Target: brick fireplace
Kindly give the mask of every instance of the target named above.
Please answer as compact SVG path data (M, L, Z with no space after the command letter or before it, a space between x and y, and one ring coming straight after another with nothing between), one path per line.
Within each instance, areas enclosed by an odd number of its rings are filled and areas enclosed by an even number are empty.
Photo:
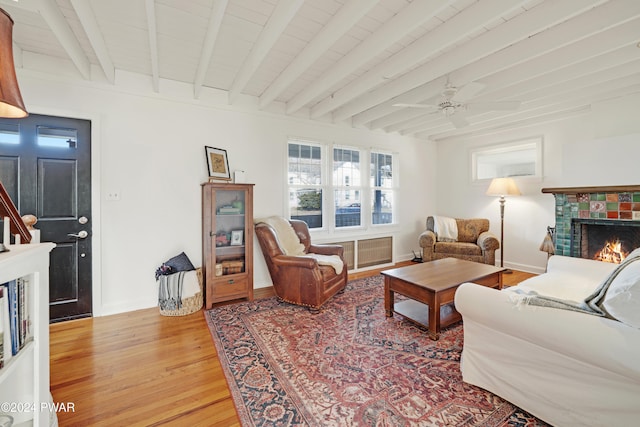
M554 194L555 200L555 214L556 219L555 248L555 254L593 259L597 256L602 256L601 252L620 251L623 255L640 246L640 185L632 186L574 187L568 188L543 188L541 192ZM606 255L612 259L603 259L614 263L620 257L615 253Z

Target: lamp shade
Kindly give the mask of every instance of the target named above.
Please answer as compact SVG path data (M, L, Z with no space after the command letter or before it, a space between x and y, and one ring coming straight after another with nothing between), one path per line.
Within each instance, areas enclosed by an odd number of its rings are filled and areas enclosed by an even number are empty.
M487 195L502 196L508 195L513 196L521 195L521 193L512 177L505 177L503 178L494 178L491 183L486 193Z
M22 118L28 115L21 96L16 76L13 57L12 33L13 27L13 20L4 10L0 9L0 110L0 117L13 118Z

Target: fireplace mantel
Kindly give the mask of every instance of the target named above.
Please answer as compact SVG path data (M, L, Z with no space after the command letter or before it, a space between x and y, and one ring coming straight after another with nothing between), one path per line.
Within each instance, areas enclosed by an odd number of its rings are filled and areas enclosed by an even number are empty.
M620 186L601 186L579 187L569 187L547 188L542 188L542 193L561 194L572 194L595 193L609 193L632 192L640 192L640 185L624 185Z

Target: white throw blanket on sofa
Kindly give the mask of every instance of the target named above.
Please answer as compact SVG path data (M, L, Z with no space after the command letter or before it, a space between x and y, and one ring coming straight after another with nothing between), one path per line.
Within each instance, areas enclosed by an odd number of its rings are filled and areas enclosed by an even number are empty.
M608 302L608 293L612 285L619 276L634 263L640 261L640 249L636 249L603 281L598 285L592 293L583 300L568 300L546 295L541 295L534 291L524 292L518 289L514 290L512 300L517 304L524 304L577 311L598 316L608 317L617 320L628 320L629 314L625 313L622 319L618 319L615 313L609 313L609 309L616 310L621 301ZM631 304L632 294L639 291L626 289L636 285L640 280L637 276L638 269L636 267L634 280L630 281L626 278L622 281L622 291L619 284L612 293L612 298L619 292L623 292L622 299L630 300L623 304L625 311L636 313L637 303ZM640 315L631 313L631 324L640 329ZM612 308L607 306L612 304Z

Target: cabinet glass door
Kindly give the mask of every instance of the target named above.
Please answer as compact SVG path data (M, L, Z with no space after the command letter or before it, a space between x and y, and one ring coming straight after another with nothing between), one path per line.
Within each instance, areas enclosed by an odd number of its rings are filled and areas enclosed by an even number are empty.
M245 272L246 257L245 244L245 192L234 190L215 190L215 276L221 276Z

